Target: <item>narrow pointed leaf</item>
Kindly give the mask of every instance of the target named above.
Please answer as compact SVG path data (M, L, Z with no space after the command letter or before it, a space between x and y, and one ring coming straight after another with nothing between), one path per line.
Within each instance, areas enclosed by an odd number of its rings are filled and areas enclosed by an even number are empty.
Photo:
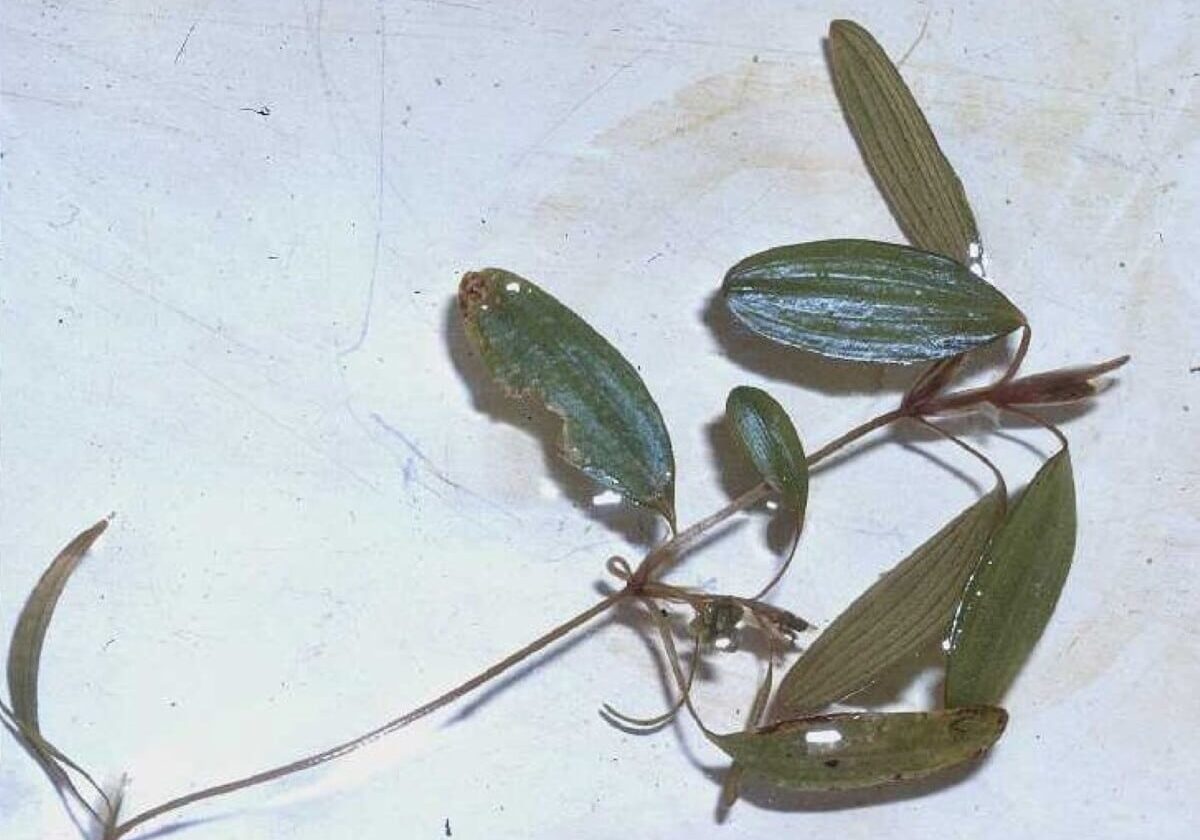
M40 733L38 713L38 680L41 654L46 634L58 601L70 577L78 566L86 552L107 527L109 521L101 520L90 528L76 536L53 560L32 591L19 616L10 643L7 665L7 680L13 715L20 725L35 735Z
M751 256L728 270L722 292L733 314L750 329L766 338L828 357L875 363L908 363L945 358L988 344L1024 325L1025 317L1002 293L958 263L943 256L898 245L862 240L830 240L779 247Z
M960 180L938 144L920 108L893 63L870 33L858 24L844 19L832 22L829 35L830 63L835 89L865 161L906 236L917 247L941 254L964 263L979 262L983 254L976 222Z
M1005 490L999 487L965 510L881 578L840 614L792 666L781 682L773 706L773 718L782 719L811 714L870 685L892 665L944 637L968 577L979 560L988 539L1004 518Z
M751 733L737 733L714 736L714 742L748 772L781 786L808 791L850 790L921 778L981 756L999 737L1007 724L1007 712L996 707L974 707L930 712L833 714L782 722Z
M561 450L564 458L601 485L618 492L633 501L662 513L674 527L674 462L670 440L661 415L637 371L607 341L564 305L529 281L499 268L465 274L459 287L459 305L468 336L496 380L513 396L533 396L562 418L564 426Z
M727 399L726 412L737 439L765 482L780 493L785 506L802 517L807 503L809 478L807 460L799 435L787 414L780 404L764 391L749 386L741 386L732 390Z
M1102 387L1093 382L1096 378L1120 368L1129 360L1128 354L1098 364L1058 369L1015 379L1006 383L995 391L991 401L999 405L1047 405L1066 404L1096 395Z
M944 700L948 707L998 702L1007 691L1041 635L1053 611L1069 571L1074 552L1076 532L1075 490L1069 452L1065 447L1042 466L991 541L978 568L970 578L952 628Z

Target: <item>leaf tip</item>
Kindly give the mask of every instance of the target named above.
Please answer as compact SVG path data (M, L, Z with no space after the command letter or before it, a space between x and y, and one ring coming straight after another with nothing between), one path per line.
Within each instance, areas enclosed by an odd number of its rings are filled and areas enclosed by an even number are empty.
M832 40L865 31L863 27L855 21L848 19L835 19L831 21L829 28L829 38Z
M483 269L478 271L470 271L463 274L458 288L458 304L460 313L464 319L471 318L475 312L488 299L491 282L495 269Z

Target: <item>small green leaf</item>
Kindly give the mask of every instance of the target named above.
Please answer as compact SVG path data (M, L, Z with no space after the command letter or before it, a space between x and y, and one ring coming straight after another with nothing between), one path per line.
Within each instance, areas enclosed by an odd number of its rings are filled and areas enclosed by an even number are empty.
M1005 728L1008 713L996 707L976 707L928 712L835 714L781 722L754 732L717 735L712 740L746 770L780 786L807 791L850 790L921 778L980 756L997 740Z
M1041 467L989 544L979 566L966 585L962 601L952 627L944 700L948 707L997 702L1003 697L1040 637L1054 609L1070 568L1075 546L1076 526L1075 490L1069 453L1065 447Z
M982 248L976 223L961 182L939 146L921 110L898 71L872 35L860 25L846 19L832 22L829 34L830 66L837 94L866 163L907 237L916 246L968 264L982 260Z
M986 345L1022 326L1026 318L1002 293L955 261L939 255L898 245L861 240L830 240L779 247L749 257L731 268L725 277L723 294L733 314L753 331L775 341L834 358L881 363L907 363L944 358Z
M1000 486L965 510L881 578L840 614L793 665L781 682L773 707L774 718L790 718L811 714L870 685L892 665L944 636L967 579L979 560L988 539L1005 517L1005 489Z
M798 433L782 406L766 392L753 387L741 386L732 390L727 399L726 412L740 444L766 483L780 493L785 507L803 517L807 502L809 477L806 456Z
M38 681L41 655L46 634L58 601L69 579L90 547L108 526L108 520L102 520L77 536L56 556L33 589L18 618L10 643L7 665L7 680L14 718L30 733L40 734L38 712Z
M563 419L562 457L600 484L664 515L674 528L674 462L670 440L661 415L637 371L607 341L570 310L534 284L508 271L490 268L464 275L459 290L459 305L468 335L494 377L512 396L534 396Z

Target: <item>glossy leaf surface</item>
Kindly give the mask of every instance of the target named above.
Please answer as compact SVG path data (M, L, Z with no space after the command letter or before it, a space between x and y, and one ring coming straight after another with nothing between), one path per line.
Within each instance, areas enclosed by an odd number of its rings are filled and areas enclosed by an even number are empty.
M990 343L1025 324L1024 316L1002 293L958 263L943 256L898 245L862 240L830 240L779 247L751 256L728 270L722 291L733 314L750 329L769 339L833 358L882 363L908 363L949 357Z
M784 505L802 516L807 503L809 479L807 460L799 435L787 414L780 404L763 390L747 386L741 386L732 390L727 398L726 413L738 441L764 480L781 495Z
M41 656L46 634L59 599L69 579L93 543L107 528L108 520L101 520L90 528L76 536L53 560L34 587L18 618L10 643L7 665L7 679L13 714L16 720L32 734L39 734L38 701L38 682Z
M468 335L495 379L512 395L535 397L563 419L562 456L600 484L662 514L674 525L674 462L670 440L661 415L638 373L611 344L560 302L529 281L499 268L465 274L459 287L459 304Z
M737 733L714 736L714 742L750 773L781 786L808 791L850 790L921 778L972 759L984 753L1002 733L1008 720L1005 710L988 706L929 712L836 714L786 721L749 733Z
M832 22L829 34L830 65L836 90L848 122L868 166L906 236L916 246L968 264L982 259L979 231L960 180L946 158L917 103L897 69L871 34L859 24L844 19Z
M1076 532L1075 490L1069 453L1065 447L1042 466L990 543L979 566L967 584L964 596L952 628L944 700L948 707L997 702L1003 697L1040 637L1054 609L1067 576L1074 552Z
M772 714L777 720L811 714L870 685L891 666L945 636L967 579L977 564L989 537L1005 517L1005 491L1001 486L973 504L883 576L841 613L791 667L779 685Z

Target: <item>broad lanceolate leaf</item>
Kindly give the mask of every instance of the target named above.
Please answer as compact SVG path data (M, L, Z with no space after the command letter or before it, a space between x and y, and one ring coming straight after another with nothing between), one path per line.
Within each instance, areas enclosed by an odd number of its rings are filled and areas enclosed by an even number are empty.
M108 520L102 520L77 536L57 555L35 586L19 616L11 639L7 663L7 681L14 716L19 723L33 734L39 734L38 703L38 679L41 654L46 634L59 598L72 574L89 548L108 526Z
M830 62L835 87L850 126L868 166L906 235L915 246L967 263L982 261L982 248L976 223L960 180L942 152L922 112L894 65L870 33L858 24L846 19L832 22L829 35Z
M906 363L949 357L987 344L1024 325L1025 317L1002 293L955 261L939 255L902 246L862 240L830 240L779 247L749 257L731 268L725 277L723 294L734 315L752 330L772 340L831 357L865 362Z
M748 771L778 785L806 791L849 790L920 778L975 758L987 750L1003 732L1008 718L1004 709L992 707L973 707L932 712L835 714L782 722L751 733L738 733L714 736L715 743Z
M784 719L811 714L870 685L891 665L944 637L968 576L977 564L988 539L1005 517L1005 491L1001 486L965 510L881 578L840 614L793 665L780 683L771 717Z
M802 516L806 507L808 492L808 468L806 456L797 431L782 406L763 390L746 386L740 386L732 390L727 399L726 412L738 440L760 474L769 485L781 494L785 506Z
M607 341L570 310L530 281L498 268L464 274L457 297L468 335L496 380L515 396L534 396L564 420L562 455L595 481L663 514L674 525L674 462L670 440L661 415L637 371Z
M988 546L980 565L969 580L952 628L944 701L947 707L999 702L1006 692L1041 635L1053 611L1069 571L1075 547L1076 525L1075 491L1069 452L1065 447L1042 466Z

